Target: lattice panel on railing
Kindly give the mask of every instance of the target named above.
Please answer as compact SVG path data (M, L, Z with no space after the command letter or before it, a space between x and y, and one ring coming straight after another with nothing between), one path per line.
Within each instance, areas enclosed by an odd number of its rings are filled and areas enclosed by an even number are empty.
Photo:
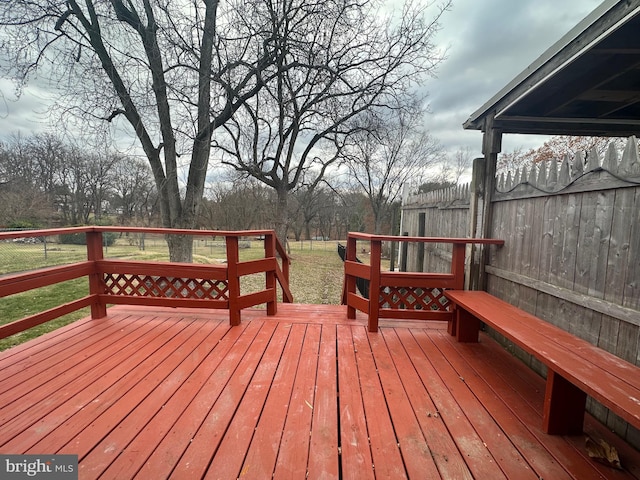
M438 288L426 289L415 287L387 287L380 288L380 304L383 309L429 310L434 311L448 311L450 303L444 295L444 289Z
M168 298L219 300L228 300L228 284L225 280L183 278L129 274L104 274L104 282L106 287L105 293L116 295L138 296Z

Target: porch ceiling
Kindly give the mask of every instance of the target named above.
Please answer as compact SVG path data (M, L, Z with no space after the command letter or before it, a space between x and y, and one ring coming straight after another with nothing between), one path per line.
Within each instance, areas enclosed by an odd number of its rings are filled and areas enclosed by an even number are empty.
M640 134L640 34L640 0L606 1L479 109L464 124L464 128L486 131L486 121L495 113L492 127L506 133L607 136L627 136Z

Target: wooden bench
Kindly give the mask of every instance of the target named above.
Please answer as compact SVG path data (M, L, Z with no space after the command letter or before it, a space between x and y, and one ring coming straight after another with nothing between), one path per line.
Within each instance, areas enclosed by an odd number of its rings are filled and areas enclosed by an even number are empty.
M449 332L461 342L477 342L482 321L518 346L542 362L548 369L544 401L543 430L550 434L581 434L583 427L586 398L588 394L635 427L640 429L640 368L561 329L485 292L473 291L447 290L444 295L453 303L455 312L453 321L449 324Z

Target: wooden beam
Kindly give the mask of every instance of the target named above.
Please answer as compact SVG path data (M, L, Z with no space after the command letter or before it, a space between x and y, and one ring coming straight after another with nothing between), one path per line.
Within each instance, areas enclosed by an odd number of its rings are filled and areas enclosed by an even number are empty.
M483 135L484 177L482 191L484 196L480 213L479 229L478 233L481 238L491 238L491 230L493 213L492 204L492 199L495 188L495 181L497 161L498 155L501 151L502 135L502 131L494 126L495 111L485 119L485 127ZM489 248L483 247L479 267L477 288L485 291L486 285L485 265L489 262Z
M483 157L474 159L472 170L472 177L470 187L470 199L468 220L469 228L469 238L476 238L481 227L481 220L480 213L485 196L484 193L484 182L485 160ZM469 267L465 277L465 289L469 290L473 290L477 289L479 284L481 256L482 249L479 245L471 244L469 255Z

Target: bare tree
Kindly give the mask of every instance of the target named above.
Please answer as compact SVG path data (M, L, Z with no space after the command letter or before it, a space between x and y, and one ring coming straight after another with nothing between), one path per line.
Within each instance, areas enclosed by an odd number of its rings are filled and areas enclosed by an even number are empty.
M10 143L0 143L0 225L12 227L29 227L46 226L53 216L48 199L42 189L38 187L37 181L34 177L35 170L32 158L29 154L28 142L19 137L13 137Z
M64 156L65 148L62 142L55 136L48 134L35 135L30 137L23 137L18 134L14 134L7 143L0 146L0 176L2 212L0 216L0 222L13 224L20 223L33 226L47 226L55 220L54 208L56 187L55 189L56 174Z
M216 137L224 163L264 183L276 192L276 232L283 241L290 223L289 196L304 183L312 192L328 171L343 158L341 152L349 136L361 128L354 119L372 109L395 102L407 95L414 82L433 72L444 56L431 44L441 16L451 2L436 6L431 2L407 1L395 14L385 15L378 0L294 0L277 4L283 10L279 15L291 19L290 23L279 22L277 49L285 53L277 60L277 78L244 104L224 127L224 134ZM295 69L286 68L293 64Z
M85 157L85 167L87 171L86 179L87 183L87 192L89 200L89 208L93 213L95 219L99 221L103 215L103 208L107 202L113 189L114 181L115 166L121 161L121 157L115 155L101 154L92 154Z
M531 157L533 150L526 151L520 146L509 152L500 153L498 157L497 170L499 172L515 171L523 166L531 163L532 159Z
M65 160L62 164L57 174L56 189L56 202L60 208L64 224L76 225L88 222L91 212L91 207L89 187L88 172L86 165L86 158L84 152L77 147L71 147L66 150L65 155Z
M148 164L138 158L118 157L111 175L113 180L112 187L112 202L117 212L121 224L138 224L147 225L148 213L155 200L155 190L151 173Z
M441 152L440 144L423 128L424 111L421 107L399 108L377 112L369 116L361 134L355 137L349 151L349 159L347 163L350 179L368 198L374 218L374 233L380 233L382 222L392 205L401 198L403 187L407 185L417 188L423 180L434 174L428 170L435 165Z
M209 229L238 230L265 228L266 219L272 207L272 194L263 186L254 181L243 180L232 182L220 182L210 188L208 196L205 200L200 220L202 225Z
M601 158L603 158L611 142L620 152L625 146L626 140L621 138L592 137L578 136L567 136L557 135L551 137L546 141L540 147L526 151L521 147L515 149L510 152L506 152L500 155L498 159L498 172L505 172L510 171L514 173L518 169L541 162L545 162L553 160L560 161L567 155L572 156L579 151L583 153L586 160L593 151Z
M44 133L31 136L27 141L29 154L33 163L35 180L38 186L43 192L50 203L55 202L55 194L56 174L60 169L61 164L64 162L64 158L67 148L61 138L51 133Z
M368 201L367 197L360 192L349 191L345 191L340 194L340 203L341 207L337 213L337 234L338 238L346 238L348 232L351 231L361 232L365 230L366 222L366 218L369 211Z
M453 161L451 165L450 164L451 169L450 174L446 177L456 185L459 183L462 176L472 165L472 158L471 151L469 147L461 147L453 154Z
M84 129L106 122L122 126L127 125L138 141L150 164L159 195L162 224L167 227L189 228L194 226L203 195L213 132L227 121L249 99L271 80L276 69L281 73L291 67L279 39L282 26L294 22L281 7L267 0L228 1L206 0L199 2L183 0L68 0L64 2L49 0L5 0L0 13L0 25L3 29L0 51L4 58L3 73L15 77L19 88L35 75L47 76L59 90L61 111L82 119ZM189 236L169 236L170 258L175 261L191 261L192 245ZM186 157L186 185L179 184L181 162Z
M130 220L134 213L141 213L140 206L149 202L153 191L153 181L148 164L126 157L111 154L91 152L85 149L65 143L59 136L48 133L23 138L15 134L7 144L0 145L0 184L4 186L5 201L9 201L10 193L12 203L16 204L12 211L13 221L22 220L15 216L25 211L25 222L38 217L37 224L46 225L54 220L55 212L59 213L64 224L76 224L97 221L106 213L102 208L114 206L122 210L121 220ZM39 205L43 215L33 214ZM19 206L21 196L23 205Z
M614 139L603 137L565 136L552 136L549 140L545 141L541 147L531 150L528 155L531 161L535 163L547 161L554 159L559 161L567 155L573 156L578 151L582 152L586 158L594 150L600 158L604 157L610 143L614 143L619 150L623 150L627 140L620 138Z
M37 172L36 163L31 152L31 146L29 141L20 135L14 133L9 141L0 145L0 183L4 185L9 184L19 188L30 188L37 186Z
M297 241L301 240L303 229L307 239L311 239L316 235L312 235L312 228L315 226L321 232L321 236L326 237L330 235L334 221L333 214L335 211L336 201L331 191L324 185L319 185L313 188L305 185L292 193L295 206L292 210L293 230Z

